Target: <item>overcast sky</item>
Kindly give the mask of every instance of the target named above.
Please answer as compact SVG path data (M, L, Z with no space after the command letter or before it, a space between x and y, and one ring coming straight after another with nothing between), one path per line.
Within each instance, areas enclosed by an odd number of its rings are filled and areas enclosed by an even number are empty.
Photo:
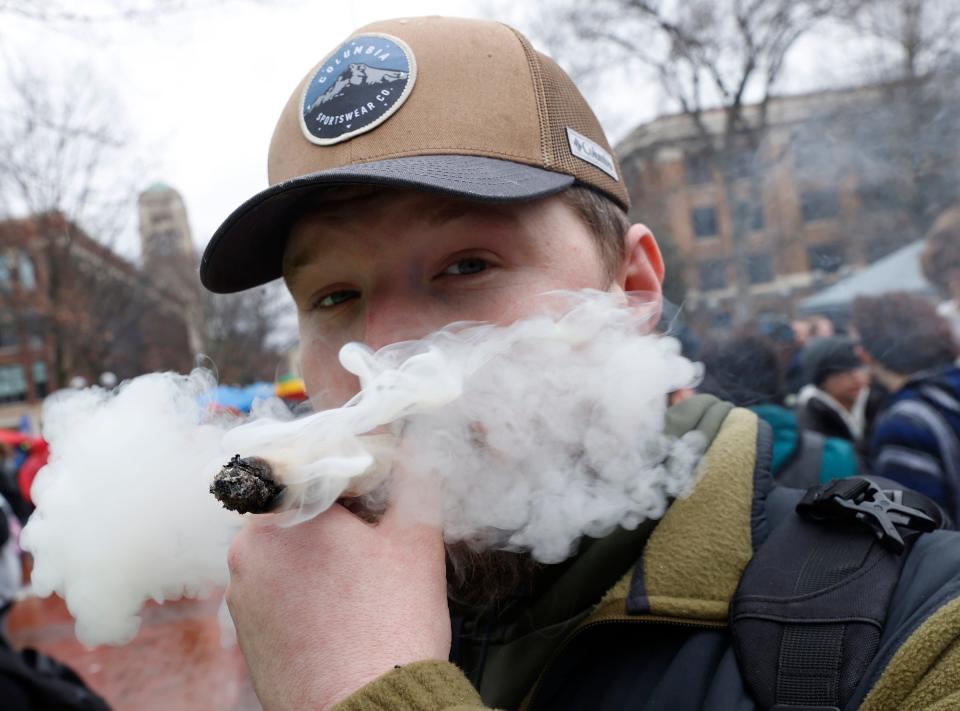
M227 0L207 8L174 15L151 22L112 22L93 27L68 23L52 26L0 14L0 57L5 61L27 62L40 72L62 73L75 63L92 63L115 92L117 111L135 132L134 149L147 156L142 188L160 180L178 189L185 197L197 245L201 249L223 218L246 199L266 186L266 149L279 111L303 75L356 27L382 17L435 14L488 17L497 12L490 7L509 8L511 4L496 0L369 0L353 2ZM612 92L609 87L583 87L614 142L637 123L652 119L666 108L655 91L632 81ZM815 38L799 48L790 83L800 89L831 82L823 67L836 66L833 43ZM128 235L118 247L129 256L137 253L134 221ZM86 8L85 0L76 0L70 7ZM522 19L515 14L511 19L524 29Z

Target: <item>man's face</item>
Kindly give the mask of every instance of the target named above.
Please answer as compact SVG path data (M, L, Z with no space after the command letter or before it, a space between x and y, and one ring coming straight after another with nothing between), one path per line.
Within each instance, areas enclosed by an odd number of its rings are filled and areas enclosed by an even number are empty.
M345 343L358 340L374 349L399 341L417 339L452 322L468 320L506 324L537 312L545 293L556 289L611 288L591 233L577 214L558 197L511 205L485 205L424 193L400 191L369 194L310 212L294 223L284 256L284 278L298 308L302 366L307 389L318 406L329 407L342 404L359 389L355 378L341 368L336 354Z
M853 407L862 389L868 384L869 377L867 368L857 368L852 370L831 374L821 383L821 389L828 393L832 397L849 410Z

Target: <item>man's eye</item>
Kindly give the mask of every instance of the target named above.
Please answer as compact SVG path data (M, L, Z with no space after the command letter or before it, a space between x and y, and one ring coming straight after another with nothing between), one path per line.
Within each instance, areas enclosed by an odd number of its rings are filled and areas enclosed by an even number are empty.
M359 297L359 292L351 290L342 290L329 293L318 299L314 303L314 308L331 308L351 300Z
M479 258L465 258L456 261L444 270L443 274L462 275L467 275L476 274L486 270L490 266L486 260Z

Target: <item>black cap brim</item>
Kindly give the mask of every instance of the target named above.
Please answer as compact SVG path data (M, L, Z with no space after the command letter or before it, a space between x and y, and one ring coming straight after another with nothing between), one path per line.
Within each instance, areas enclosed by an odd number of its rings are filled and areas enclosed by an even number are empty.
M214 293L234 293L266 283L280 277L283 253L292 217L305 197L320 187L355 185L374 185L430 191L483 202L508 202L534 199L554 194L572 185L575 181L573 176L519 163L479 156L449 155L431 155L406 157L352 165L302 176L273 186L248 200L231 214L218 229L206 247L200 267L201 283Z

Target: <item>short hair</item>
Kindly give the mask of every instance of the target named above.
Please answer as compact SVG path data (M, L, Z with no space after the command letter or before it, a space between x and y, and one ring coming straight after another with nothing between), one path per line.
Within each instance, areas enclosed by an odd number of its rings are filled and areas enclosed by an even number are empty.
M627 213L612 200L589 188L574 186L563 191L560 196L566 205L574 210L586 224L594 238L605 276L610 282L616 277L625 257L625 236L631 224Z
M951 272L960 275L960 205L950 209L940 215L926 235L927 244L920 258L924 275L938 288L948 294L950 290L949 281Z
M712 394L739 406L747 406L763 404L780 404L784 394L781 365L775 348L767 338L753 333L744 333L722 341L713 341L704 346L701 359L704 366L704 381L698 389L701 393Z
M907 292L894 292L876 297L858 297L852 305L852 322L864 350L883 367L899 375L908 375L951 364L957 358L957 346L953 341L949 326L927 299Z

